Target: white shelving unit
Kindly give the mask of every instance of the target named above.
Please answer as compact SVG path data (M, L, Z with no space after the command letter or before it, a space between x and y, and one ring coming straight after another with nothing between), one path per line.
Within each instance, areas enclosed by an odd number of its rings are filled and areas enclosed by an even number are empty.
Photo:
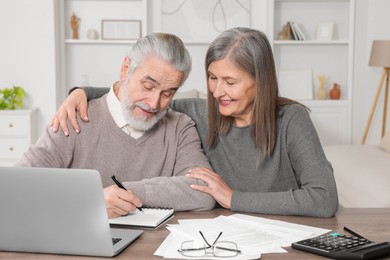
M269 16L267 29L273 48L277 70L312 70L312 87L313 99L297 100L311 108L311 116L318 132L323 145L346 144L351 142L351 117L353 82L353 61L355 0L268 0L268 8ZM291 40L279 40L278 36L283 26L289 21L295 21L302 27L308 39L303 41ZM341 96L340 100L317 100L316 93L319 86L318 76L322 74L325 75L328 95L335 82L341 85ZM333 23L333 37L331 41L316 40L317 28L318 24L328 22ZM292 87L299 87L292 84Z
M154 32L170 32L179 36L186 45L191 54L193 61L193 68L190 76L184 85L179 91L194 89L206 93L206 82L204 72L204 59L207 48L211 41L222 31L230 27L243 26L251 27L266 31L266 15L258 15L257 10L262 10L265 14L267 0L224 1L220 3L216 0L205 1L191 0L184 1L163 0L60 0L58 10L61 53L59 61L60 66L61 84L59 100L63 100L67 95L69 88L87 82L90 86L109 87L114 80L118 79L121 61L135 41L101 40L100 29L102 19L137 19L142 21L142 36ZM79 40L72 39L72 34L69 22L70 17L73 13L80 18ZM99 39L90 41L87 37L87 32L90 28L99 31Z
M59 97L61 101L67 96L68 90L74 86L85 85L104 87L110 87L115 80L119 79L120 65L126 55L136 40L108 40L102 39L102 20L112 19L113 20L137 20L141 21L141 36L145 36L148 32L148 0L59 0L57 16L58 18L60 52L59 57L60 70L59 75L61 88ZM72 33L70 25L70 18L73 14L80 18L78 33L80 39L72 39ZM95 40L88 39L87 35L90 29L95 30L98 34L98 38Z
M184 1L160 0L58 0L58 20L60 52L58 62L60 66L59 76L60 88L59 100L62 101L67 95L69 88L83 84L102 87L108 87L119 78L120 65L135 40L101 40L101 20L106 19L133 19L142 21L142 36L152 32L171 32L181 37L191 54L193 61L192 73L180 91L195 89L204 93L206 92L206 82L204 72L204 58L209 43L222 31L230 27L243 26L258 29L266 33L269 38L274 51L276 65L278 70L310 70L312 74L312 85L313 99L299 100L311 109L311 115L323 145L346 144L351 142L351 117L353 82L353 61L355 6L356 0L285 0L205 1L190 0ZM304 41L278 40L278 33L287 21L297 21L309 38ZM319 84L318 77L321 73L326 77L326 87L329 92L334 82L341 85L341 100L316 100L315 95ZM323 22L333 22L333 39L329 41L316 41L317 25ZM72 39L69 18L73 13L81 18L78 40ZM95 29L99 34L97 41L86 38L88 29Z

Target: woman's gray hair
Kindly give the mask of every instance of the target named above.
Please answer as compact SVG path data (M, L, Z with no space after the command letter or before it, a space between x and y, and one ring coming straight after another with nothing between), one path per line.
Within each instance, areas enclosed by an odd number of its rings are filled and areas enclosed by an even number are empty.
M184 44L180 38L175 35L167 33L154 33L141 38L134 44L134 45L130 53L129 52L130 64L128 74L128 76L149 57L157 58L173 66L174 68L183 73L183 77L182 81L180 85L182 85L188 77L191 71L192 65L192 60L190 55Z
M210 45L206 54L205 65L207 78L209 74L208 70L211 63L218 60L227 59L237 67L251 76L255 83L255 94L251 112L251 126L254 140L258 153L258 162L261 162L272 154L276 140L276 119L281 107L287 104L293 104L297 102L279 96L278 86L274 60L271 46L265 34L257 30L248 28L242 28L238 27L227 30L220 34ZM208 135L207 142L210 147L216 145L219 135L227 135L231 127L234 123L234 118L230 116L224 116L219 111L218 104L209 89L208 92Z

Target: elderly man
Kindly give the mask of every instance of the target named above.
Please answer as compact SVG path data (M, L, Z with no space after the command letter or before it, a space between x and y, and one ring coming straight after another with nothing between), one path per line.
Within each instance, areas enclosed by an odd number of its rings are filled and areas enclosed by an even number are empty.
M109 93L102 97L90 102L88 113L91 117L90 122L81 124L83 130L79 133L72 131L67 136L55 134L48 128L39 139L36 144L32 145L17 164L19 166L68 168L88 168L97 169L101 174L104 189L107 211L110 218L126 214L141 206L162 207L170 207L176 210L207 210L215 207L215 202L211 196L191 189L192 184L205 185L185 176L192 167L211 167L201 149L200 141L193 122L189 117L168 108L169 103L177 90L187 78L191 69L191 57L179 38L171 34L156 33L142 38L135 44L122 66L121 79L113 85ZM121 180L128 191L118 188L110 178L114 174Z

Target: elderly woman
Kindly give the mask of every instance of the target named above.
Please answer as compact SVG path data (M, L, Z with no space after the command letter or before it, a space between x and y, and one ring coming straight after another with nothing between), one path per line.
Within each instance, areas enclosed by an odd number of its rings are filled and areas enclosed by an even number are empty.
M188 177L203 180L208 186L191 185L193 189L210 194L223 207L235 211L274 214L332 217L338 209L338 196L332 167L325 156L317 134L305 107L297 102L279 96L277 80L272 50L266 37L262 32L247 28L233 28L224 32L213 41L208 49L205 61L208 90L208 100L194 99L175 100L171 105L172 109L187 114L194 120L201 139L204 151L214 170L203 168L194 168L188 173ZM72 92L52 120L53 130L57 132L59 124L66 134L67 130L66 120L69 115L72 126L79 132L74 110L79 110L82 118L86 118L86 103L85 90L90 100L108 91L96 88L84 88Z

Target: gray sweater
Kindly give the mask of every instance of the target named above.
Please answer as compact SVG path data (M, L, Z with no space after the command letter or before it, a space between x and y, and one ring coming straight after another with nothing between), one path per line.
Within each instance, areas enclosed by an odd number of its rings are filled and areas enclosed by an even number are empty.
M193 122L188 116L169 110L166 116L158 122L156 126L137 139L132 138L119 128L110 114L106 102L106 96L89 102L88 114L91 122L85 123L80 120L81 134L76 134L69 125L70 133L68 138L61 134L54 134L48 127L36 143L30 147L17 164L19 166L97 169L100 173L104 187L114 184L110 177L114 174L124 182L125 187L139 196L145 206L160 207L171 207L178 211L187 210L207 210L215 207L215 201L211 196L193 190L189 185L194 184L203 184L185 176L190 168L197 167L211 167L202 151L198 135Z
M232 127L228 135L220 137L215 148L209 149L206 143L207 133L207 100L195 99L179 99L172 102L172 109L187 114L194 120L205 152L215 172L219 174L234 191L231 206L232 211L254 212L259 213L312 216L323 217L332 217L338 209L338 196L332 167L326 158L314 126L305 108L299 105L293 105L285 106L277 118L276 141L275 147L271 157L264 161L260 166L256 168L256 150L250 127ZM106 89L86 89L89 100L108 91Z
M205 100L193 99L175 100L172 105L173 109L188 114L195 122L206 154L214 170L219 173L234 191L231 206L232 211L239 211L272 214L284 214L326 217L333 216L338 208L338 199L336 186L331 165L326 158L314 127L305 108L299 105L293 105L285 106L277 121L276 143L272 156L263 162L260 166L256 168L256 149L250 127L232 127L228 135L220 137L215 148L211 149L206 145L207 129L207 106Z

